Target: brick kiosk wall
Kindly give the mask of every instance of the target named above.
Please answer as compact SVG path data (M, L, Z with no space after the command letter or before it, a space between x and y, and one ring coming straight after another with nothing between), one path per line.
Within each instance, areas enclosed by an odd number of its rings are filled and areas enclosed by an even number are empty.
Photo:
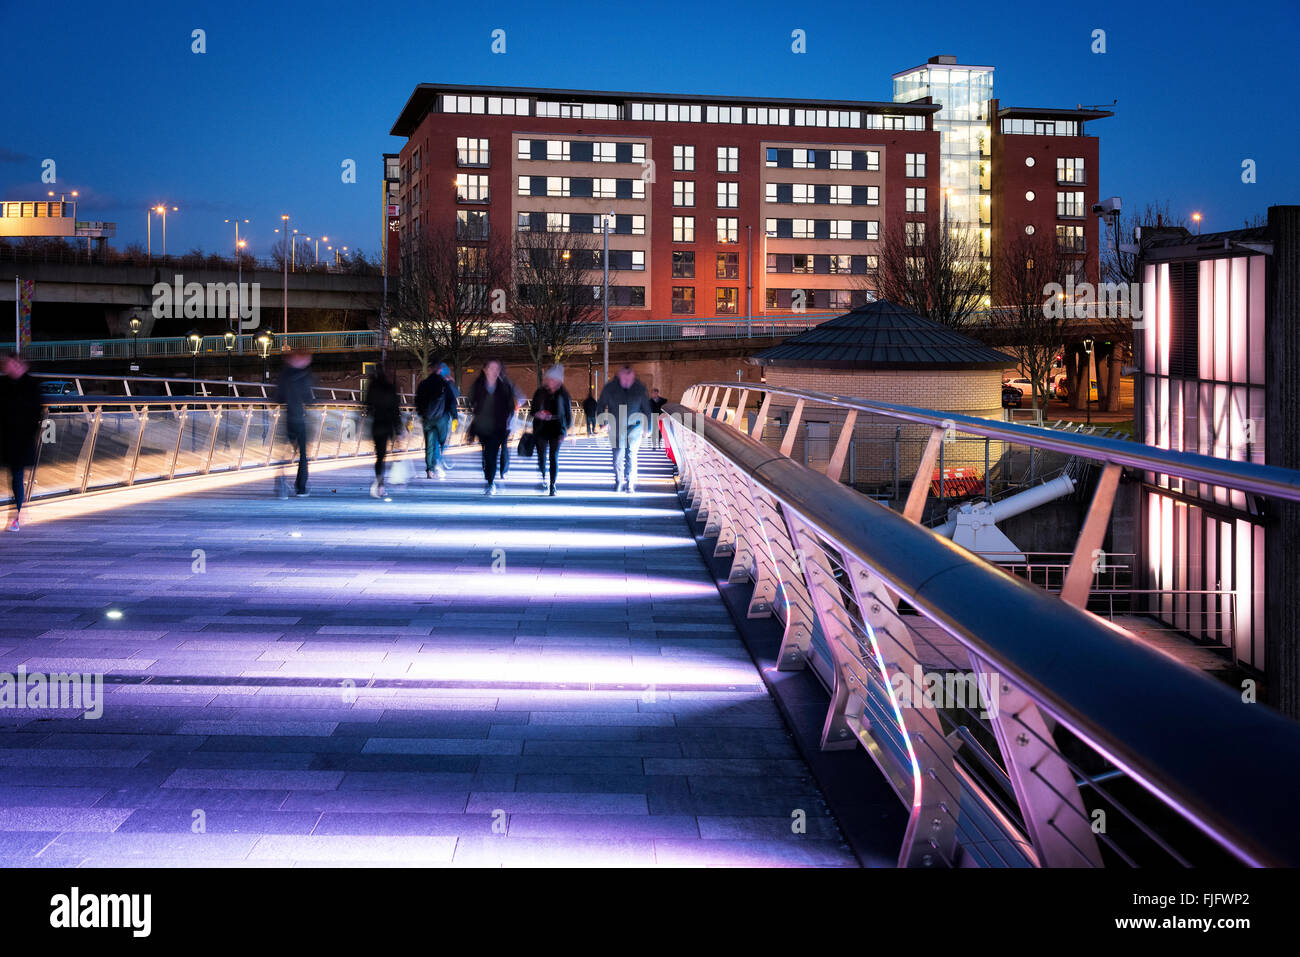
M987 418L1002 419L1000 369L907 370L862 370L788 367L768 367L765 382L776 387L795 388ZM884 416L859 416L854 432L854 472L850 475L848 462L840 479L863 485L885 485L894 482L896 435L898 452L897 470L904 485L914 477L930 430L924 426L901 423ZM846 414L833 408L805 406L802 422L828 423L828 440L807 442L807 428L801 428L791 456L815 468L825 469ZM985 459L985 440L959 436L944 449L944 467L975 467L983 474ZM770 415L787 423L793 411L793 403L774 397ZM780 444L782 430L769 418L762 440L776 449ZM1003 443L989 442L989 461L996 462L1003 452Z

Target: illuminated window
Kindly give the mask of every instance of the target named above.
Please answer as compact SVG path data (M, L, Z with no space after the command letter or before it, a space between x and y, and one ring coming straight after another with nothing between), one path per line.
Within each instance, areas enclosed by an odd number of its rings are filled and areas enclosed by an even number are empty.
M738 243L738 219L733 217L720 217L717 221L717 242L721 244Z
M480 174L461 174L457 179L457 201L462 202L489 202L489 193L488 176Z
M905 191L905 211L911 213L924 213L926 210L926 189L922 187L907 187Z
M489 166L489 153L488 140L480 138L457 137L457 161L459 166Z
M1086 183L1084 162L1084 158L1075 158L1057 157L1057 179L1058 183L1082 184Z
M674 181L673 186L673 205L677 207L693 207L695 204L695 185L694 181Z
M694 217L673 217L673 242L695 242L695 222Z
M719 208L738 208L738 183L732 182L721 182L717 184L717 204Z
M925 238L925 223L921 222L907 222L905 225L905 242L907 246L916 246L923 245Z
M684 286L673 286L672 291L671 313L682 315L695 315L695 292L694 287Z
M1084 216L1084 195L1082 191L1057 191L1057 217L1069 217L1080 218Z
M673 148L673 156L674 160L673 169L676 171L694 171L695 167L695 147L688 145L675 145Z
M723 173L734 173L738 172L738 147L717 147L717 171Z
M927 154L923 153L907 153L905 156L905 175L909 178L924 178L926 175L926 162Z
M728 252L716 254L716 279L739 279L739 252Z
M735 288L717 288L715 298L716 308L715 315L736 315L738 311L738 296L739 290Z
M672 278L695 278L695 251L690 251L673 250L672 255Z

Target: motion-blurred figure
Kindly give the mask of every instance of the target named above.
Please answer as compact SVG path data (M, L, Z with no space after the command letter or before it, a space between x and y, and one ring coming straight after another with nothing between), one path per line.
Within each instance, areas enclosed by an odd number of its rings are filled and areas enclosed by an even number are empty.
M367 413L370 419L372 436L375 450L375 478L370 490L372 497L381 498L385 497L385 460L390 441L402 431L401 409L396 387L387 377L382 368L376 367L370 379L367 390Z
M586 421L587 436L594 435L596 430L596 421L598 410L598 404L594 395L589 391L588 396L582 401L582 407Z
M599 413L609 413L613 418L608 434L613 453L613 464L615 476L615 491L635 492L638 450L650 421L651 407L646 387L638 378L630 365L624 365L615 377L608 381L602 390L599 402Z
M314 399L314 383L310 368L312 358L310 353L302 349L297 349L289 353L285 367L282 371L278 383L277 398L285 407L286 438L297 448L298 462L295 489L297 497L306 497L308 493L307 417L306 408ZM277 477L277 491L282 499L288 496L283 474Z
M415 398L416 409L422 420L425 443L426 478L445 478L447 473L443 458L443 452L448 442L453 422L458 420L457 401L459 397L450 369L444 362L417 386Z
M564 367L558 364L551 367L545 374L542 386L537 390L532 399L533 431L537 445L536 451L541 479L540 490L547 491L547 471L549 459L549 495L555 496L559 445L572 427L573 421L571 397L564 386Z
M39 385L29 373L27 364L19 357L6 353L0 359L0 432L0 455L9 471L14 505L14 514L8 525L9 531L19 531L21 512L25 499L26 472L35 462L38 433L44 416L43 403Z
M494 495L499 491L497 482L498 468L503 477L508 466L508 443L511 421L518 407L515 387L503 373L500 361L494 359L488 362L471 389L471 404L473 415L470 428L482 447L482 463L486 483L485 494Z

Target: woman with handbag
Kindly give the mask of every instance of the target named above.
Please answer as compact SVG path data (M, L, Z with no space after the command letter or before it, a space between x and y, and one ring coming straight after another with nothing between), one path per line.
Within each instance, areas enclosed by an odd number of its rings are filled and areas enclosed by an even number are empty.
M573 425L572 405L571 398L564 386L564 367L558 364L551 367L545 374L542 386L534 394L531 405L533 413L533 434L536 444L536 451L541 479L539 491L548 491L551 496L556 495L556 485L559 445ZM547 481L548 460L549 464L549 487Z
M510 422L518 406L514 385L503 375L501 361L493 359L488 362L471 388L471 404L473 415L470 428L482 447L482 464L486 483L485 494L494 495L498 493L497 477L499 464L502 477L508 464L507 442L509 437Z

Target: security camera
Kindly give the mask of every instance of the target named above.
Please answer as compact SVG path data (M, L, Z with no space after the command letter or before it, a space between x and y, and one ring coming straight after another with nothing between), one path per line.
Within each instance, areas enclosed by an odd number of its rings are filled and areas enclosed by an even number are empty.
M1106 217L1118 215L1121 209L1121 197L1111 197L1091 207L1093 214L1099 217Z

